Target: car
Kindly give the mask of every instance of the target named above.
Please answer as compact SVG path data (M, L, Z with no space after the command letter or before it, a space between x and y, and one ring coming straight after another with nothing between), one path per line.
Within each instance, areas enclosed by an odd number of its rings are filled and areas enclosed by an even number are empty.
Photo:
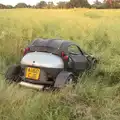
M5 76L6 80L10 82L14 82L23 86L27 87L40 89L51 88L62 88L68 84L75 83L77 83L77 77L84 72L93 68L97 63L97 59L92 55L87 54L86 52L82 50L78 44L70 40L54 39L40 38L36 38L38 39L35 39L24 49L23 56L21 59L20 64L16 65L16 64L9 66L6 72Z

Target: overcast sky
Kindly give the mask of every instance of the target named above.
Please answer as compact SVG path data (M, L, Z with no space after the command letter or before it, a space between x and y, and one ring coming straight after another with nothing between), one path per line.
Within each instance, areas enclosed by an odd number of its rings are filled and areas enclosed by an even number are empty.
M0 0L0 3L7 5L10 4L8 5L13 5L13 6L20 2L23 2L27 4L34 5L39 2L41 1L39 0ZM68 0L43 0L47 2L50 1L54 1L52 2L56 3L60 1L70 1ZM89 3L93 3L94 0L88 0ZM102 1L104 0L100 0L98 1Z

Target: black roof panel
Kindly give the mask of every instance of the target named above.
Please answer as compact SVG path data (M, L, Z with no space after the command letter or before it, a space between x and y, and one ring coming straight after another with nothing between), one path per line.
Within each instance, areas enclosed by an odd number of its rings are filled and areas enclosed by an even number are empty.
M35 41L31 44L35 46L39 46L43 47L41 46L47 47L51 47L56 48L60 47L63 41L61 40L57 40L53 39L55 40L51 39L36 39L38 40L33 40Z
M67 43L71 43L71 41L69 41L58 39L43 39L39 38L39 39L34 40L32 44L32 45L36 46L45 47L60 48L62 44Z
M66 51L66 49L72 42L67 40L55 39L43 39L39 38L35 40L34 40L30 46L31 48L31 50L36 51L44 51L58 54L62 51Z

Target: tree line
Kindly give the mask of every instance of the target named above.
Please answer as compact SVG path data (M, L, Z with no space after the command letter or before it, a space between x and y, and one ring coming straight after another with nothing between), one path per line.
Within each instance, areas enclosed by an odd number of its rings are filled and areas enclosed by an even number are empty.
M114 8L120 8L120 0L104 0L104 2L102 2L102 3L97 0L93 3L95 4L90 5L87 0L71 0L68 2L61 1L57 3L57 4L56 6L53 2L49 2L41 1L35 5L31 6L32 5L28 5L25 3L19 3L16 5L15 6L9 5L0 4L0 9L6 9L21 8L31 8L42 9L46 8L51 9L55 9L53 8L58 9L56 8L62 9L67 8L65 9L74 8L95 8L99 9Z

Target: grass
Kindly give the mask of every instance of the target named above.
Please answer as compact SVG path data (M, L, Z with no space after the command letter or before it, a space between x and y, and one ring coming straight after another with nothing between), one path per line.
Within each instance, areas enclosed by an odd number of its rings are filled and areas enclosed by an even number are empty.
M120 16L120 10L105 10L83 9L57 10L21 9L14 9L12 10L0 10L0 72L5 72L6 69L10 64L19 63L20 59L22 55L20 51L23 48L33 40L38 37L49 38L59 38L68 40L72 40L80 45L82 49L88 52L93 54L99 58L100 62L98 65L96 70L90 74L86 74L81 78L79 78L79 82L74 90L70 87L68 87L63 90L59 93L40 92L25 88L20 87L16 85L10 85L6 84L3 75L0 76L0 120L65 120L119 120L120 118L120 58L120 24L119 20Z

